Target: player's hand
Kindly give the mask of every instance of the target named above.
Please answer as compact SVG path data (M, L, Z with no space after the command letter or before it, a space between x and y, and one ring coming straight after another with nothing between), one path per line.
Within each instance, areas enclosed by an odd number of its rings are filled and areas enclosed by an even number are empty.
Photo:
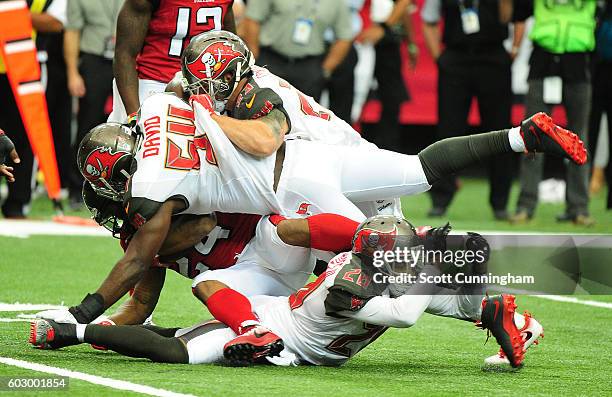
M479 265L483 265L487 263L490 257L490 247L488 241L481 235L477 233L471 232L466 233L468 236L465 242L465 247L467 251L471 251L475 253L475 258L482 258L482 260L477 262Z
M50 310L47 310L39 312L35 315L37 319L43 319L52 320L58 323L67 323L76 324L78 323L75 317L70 313L68 309L54 309Z
M446 250L446 243L447 237L451 230L452 230L452 226L447 222L444 226L430 229L426 232L424 240L425 240L425 249L430 250L442 251Z
M0 176L4 175L10 183L15 181L14 175L12 174L13 168L4 164L8 155L12 162L16 164L20 163L20 159L14 147L14 145L10 138L0 129Z
M199 103L202 106L212 114L216 113L215 112L215 107L213 102L211 98L208 94L201 94L197 95L193 95L189 97L189 102L193 109L195 103Z

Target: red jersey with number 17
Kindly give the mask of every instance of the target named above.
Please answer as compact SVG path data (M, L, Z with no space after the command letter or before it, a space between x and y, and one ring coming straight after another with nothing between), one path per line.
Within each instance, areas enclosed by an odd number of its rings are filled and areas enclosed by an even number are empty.
M152 15L142 49L137 58L137 68L140 79L153 80L166 83L171 80L176 72L180 70L180 57L184 48L188 45L190 38L207 31L214 30L221 30L228 11L233 4L233 0L159 0L159 5Z

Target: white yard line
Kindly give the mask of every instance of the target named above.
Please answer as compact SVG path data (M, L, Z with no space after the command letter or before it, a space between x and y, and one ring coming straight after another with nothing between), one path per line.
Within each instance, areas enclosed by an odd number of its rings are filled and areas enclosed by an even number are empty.
M6 312L29 311L37 311L57 309L65 309L68 307L60 305L42 304L21 303L17 302L13 303L8 303L0 302L0 312Z
M0 220L0 235L19 238L27 238L32 235L62 235L85 236L92 236L111 237L111 235L105 228L98 226L87 226L66 224L49 221L19 220L3 220Z
M580 304L590 306L603 308L612 309L612 303L608 302L604 302L589 300L582 300L571 296L551 295L530 295L530 296L538 298L550 300L559 302Z
M0 363L7 365L26 369L84 381L90 383L107 387L119 390L124 390L152 396L167 397L196 397L189 394L183 394L125 381L93 375L45 365L26 361L18 360L6 357L0 357Z

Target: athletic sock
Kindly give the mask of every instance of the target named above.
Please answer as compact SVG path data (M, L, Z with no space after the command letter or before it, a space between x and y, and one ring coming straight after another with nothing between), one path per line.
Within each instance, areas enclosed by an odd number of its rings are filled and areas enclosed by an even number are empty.
M350 251L352 247L352 240L359 223L343 216L334 214L320 214L307 217L310 235L310 248L324 251L341 252Z
M246 327L259 324L259 320L252 310L250 301L242 294L230 288L223 288L210 296L206 301L206 305L213 317L230 327L236 334L241 334Z
M515 152L522 153L526 151L525 143L520 131L520 127L515 127L510 129L508 133L508 137L510 145Z
M76 338L77 338L79 342L83 343L84 341L84 337L85 331L87 324L82 324L78 323L80 324L76 324Z
M178 363L188 363L189 359L186 346L180 339L161 336L154 332L141 326L106 326L94 324L90 324L86 326L84 337L85 342L106 347L123 355L141 358L147 358L155 362Z

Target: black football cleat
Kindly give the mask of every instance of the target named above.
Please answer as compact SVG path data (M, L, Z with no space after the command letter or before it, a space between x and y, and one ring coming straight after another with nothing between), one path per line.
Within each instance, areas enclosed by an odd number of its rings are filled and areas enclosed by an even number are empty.
M278 356L284 348L284 344L281 338L262 325L257 325L252 327L247 331L225 344L224 349L224 357L230 361L234 365L247 365L265 357L269 357Z
M520 128L520 132L526 147L527 152L538 153L547 153L552 154L569 159L576 164L581 165L585 164L587 160L587 152L584 144L575 133L558 126L554 123L551 117L544 113L540 112L523 121Z
M76 334L76 326L73 324L61 324L51 320L40 319L30 323L30 328L29 343L38 348L46 350L57 349L67 346L79 344Z
M482 301L482 308L481 321L475 325L481 328L487 329L495 338L512 367L516 368L521 366L524 358L524 341L519 330L515 324L514 317L516 307L514 295L503 294L499 296L487 297Z

